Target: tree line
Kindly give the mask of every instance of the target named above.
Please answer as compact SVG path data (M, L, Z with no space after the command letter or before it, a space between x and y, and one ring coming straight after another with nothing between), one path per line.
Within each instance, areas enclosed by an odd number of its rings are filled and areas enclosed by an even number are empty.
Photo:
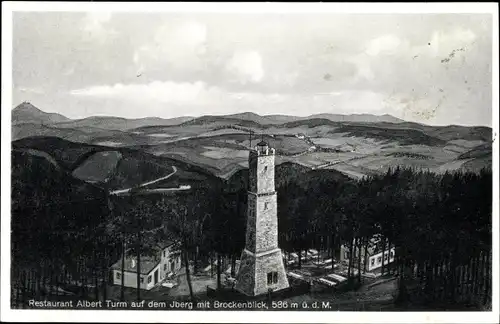
M382 250L394 245L396 249L396 259L390 268L382 264L382 272L391 271L399 276L399 300L406 301L411 297L407 286L413 286L414 300L433 303L437 300L453 302L462 297L462 288L472 292L469 298L480 304L491 302L492 196L492 171L485 169L478 174L466 172L448 172L441 174L407 168L394 168L381 175L367 177L355 182L335 182L319 179L313 182L301 184L290 182L280 189L279 200L280 244L286 251L306 251L310 248L324 249L337 258L341 243L347 246L349 251L348 276L354 266L362 270L361 263L367 261L354 257L361 254L363 248L366 252L374 237ZM356 278L361 281L361 270ZM299 252L299 267L301 256Z

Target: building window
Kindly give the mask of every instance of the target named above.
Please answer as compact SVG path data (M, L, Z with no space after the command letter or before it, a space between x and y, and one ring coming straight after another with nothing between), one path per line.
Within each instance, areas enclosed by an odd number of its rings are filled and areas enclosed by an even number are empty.
M166 251L164 249L163 253L163 257L166 257Z
M267 172L268 168L269 167L265 166L263 171L266 172Z
M148 275L148 282L149 284L152 280L151 274L149 277Z
M167 263L165 263L164 266L164 271L167 271Z
M381 263L381 257L378 257L377 259L377 263Z
M375 260L373 257L371 260L371 266L374 266L375 262Z
M394 253L392 250L390 253L390 258L393 259L394 257Z
M121 279L121 273L120 272L116 272L116 279Z
M273 284L277 284L278 282L278 272L276 272L272 271L274 272L269 272L267 275L267 284L269 285Z
M266 211L269 207L269 202L265 202L264 207L264 208Z
M388 259L388 254L385 254L384 256L384 260L387 261Z
M142 283L144 283L144 279L142 276L140 279L141 284Z

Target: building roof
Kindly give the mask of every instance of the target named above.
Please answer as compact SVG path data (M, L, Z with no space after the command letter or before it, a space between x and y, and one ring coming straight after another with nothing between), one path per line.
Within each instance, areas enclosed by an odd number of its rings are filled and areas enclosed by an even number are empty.
M161 259L161 251L168 247L174 246L177 242L173 241L165 241L152 248L159 254L157 256L153 256L141 255L141 274L148 274L160 263ZM128 255L125 259L124 271L137 273L137 255ZM122 270L121 269L122 260L120 256L118 261L111 266L112 269ZM134 265L134 267L131 266Z
M268 143L262 140L262 141L257 144L257 146L268 146Z
M164 249L173 245L178 242L168 240L158 244L158 246L160 249Z
M149 274L160 262L160 258L158 258L147 256L141 256L140 265L141 269L141 274ZM137 260L136 256L128 256L125 258L124 271L137 273ZM121 257L116 263L112 265L111 269L121 270L122 261ZM132 264L134 260L135 264Z

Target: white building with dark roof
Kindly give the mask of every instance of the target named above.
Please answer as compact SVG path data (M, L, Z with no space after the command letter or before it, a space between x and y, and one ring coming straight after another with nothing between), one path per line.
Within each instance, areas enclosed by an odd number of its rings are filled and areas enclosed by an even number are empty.
M384 253L382 254L383 250L381 246L379 238L373 237L370 241L366 255L364 247L361 250L361 255L358 249L353 249L354 255L354 261L361 257L361 262L362 266L367 266L364 270L369 272L374 271L378 271L382 267L382 263L387 266L395 260L396 247L392 243L390 247L386 245ZM350 253L349 246L342 243L340 251L340 262L348 263ZM356 266L358 262L354 262L353 265Z
M178 246L175 242L166 242L155 249L156 253L152 256L141 255L140 262L140 289L149 290L162 282L179 271L182 267L181 256L181 252ZM113 278L112 282L116 285L122 285L122 274L124 279L124 287L137 288L137 257L133 255L127 255L125 258L124 267L122 270L122 257L111 266L111 270Z

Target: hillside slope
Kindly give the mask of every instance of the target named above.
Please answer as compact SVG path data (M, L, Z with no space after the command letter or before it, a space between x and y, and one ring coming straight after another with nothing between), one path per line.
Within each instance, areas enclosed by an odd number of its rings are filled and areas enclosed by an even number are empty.
M47 124L62 122L68 121L70 119L60 114L54 113L47 113L42 111L34 106L28 102L24 102L15 107L12 111L12 124L28 123Z
M12 142L13 150L36 150L50 155L63 169L74 177L94 183L104 188L113 189L127 188L133 186L162 177L172 172L172 166L176 167L178 171L168 182L160 182L157 186L175 187L179 184L190 184L195 186L210 185L218 185L221 181L205 170L189 164L169 158L156 156L142 151L125 148L118 148L72 142L55 137L31 137Z

